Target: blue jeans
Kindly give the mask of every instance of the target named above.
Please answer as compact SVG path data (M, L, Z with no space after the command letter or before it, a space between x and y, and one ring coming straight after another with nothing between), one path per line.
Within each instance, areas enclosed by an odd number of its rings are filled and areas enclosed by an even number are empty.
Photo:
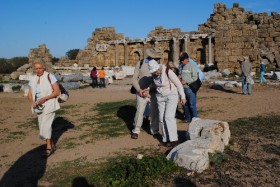
M184 107L185 120L190 122L194 117L198 117L196 103L196 93L195 93L188 87L189 88L184 88L184 90L186 97L187 102L186 103L183 107Z
M100 88L105 88L106 87L105 82L105 78L100 78L99 82L100 80L99 84Z
M264 73L266 72L262 71L260 73L260 83L265 83L266 81L266 79L264 77Z
M251 94L251 84L247 83L246 78L246 76L244 75L242 75L242 90L243 94L246 94L248 90L248 94Z

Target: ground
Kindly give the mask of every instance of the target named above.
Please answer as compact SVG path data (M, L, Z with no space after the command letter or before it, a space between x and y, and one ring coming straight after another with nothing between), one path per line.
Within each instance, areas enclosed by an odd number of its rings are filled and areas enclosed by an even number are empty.
M102 159L135 149L148 148L163 149L158 147L159 142L144 130L142 130L137 140L130 139L130 133L117 137L104 139L87 136L92 130L84 125L81 121L87 118L94 117L95 113L92 108L96 103L128 100L132 100L136 97L129 93L131 78L117 81L103 89L93 89L89 87L77 90L71 90L69 100L65 103L61 104L62 108L71 107L71 114L66 114L67 118L59 118L64 125L63 127L57 127L56 135L57 151L48 158L43 160L39 159L40 155L44 148L42 141L38 139L38 130L36 126L32 125L37 117L31 114L30 107L26 97L24 97L22 92L14 93L0 93L0 140L1 144L0 155L0 177L2 181L12 178L25 178L27 174L34 175L36 182L39 186L52 186L54 185L43 176L52 168L63 162L76 160L81 158L90 163L98 162ZM210 84L204 84L198 94L198 103L197 105L200 118L226 121L231 122L237 119L275 114L279 115L280 109L280 91L279 86L269 86L254 84L252 95L241 95L241 88L236 88L221 90L215 90L210 88ZM187 128L189 124L184 123L181 119L177 119L179 136L183 136L184 132ZM252 152L250 157L259 157L256 152ZM265 142L268 143L279 145L279 136L277 142ZM23 166L27 163L30 163L28 167ZM237 133L231 135L237 137ZM35 181L28 181L32 184ZM249 176L253 176L252 172Z

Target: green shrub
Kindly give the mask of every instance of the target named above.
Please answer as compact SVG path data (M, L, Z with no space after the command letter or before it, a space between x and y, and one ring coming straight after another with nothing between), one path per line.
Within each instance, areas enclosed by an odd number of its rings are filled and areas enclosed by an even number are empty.
M218 166L222 166L220 165L224 162L222 161L226 161L227 159L223 153L221 152L217 152L213 153L208 153L209 157L210 164L213 165Z
M133 183L133 186L154 186L155 180L163 180L168 178L173 173L179 170L179 167L173 162L168 160L163 156L148 157L150 156L139 159L126 157L120 158L120 161L111 162L109 166L93 174L89 178L90 182L94 184L94 186L131 186Z

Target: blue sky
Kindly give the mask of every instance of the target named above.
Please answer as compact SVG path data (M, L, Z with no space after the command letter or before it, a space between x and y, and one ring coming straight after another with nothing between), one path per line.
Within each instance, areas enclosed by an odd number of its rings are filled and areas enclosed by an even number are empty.
M185 32L194 31L198 30L198 25L205 23L213 12L214 4L220 2L226 4L226 8L232 8L233 3L237 3L247 11L251 11L255 13L266 12L270 15L271 11L280 13L280 0L195 0L197 1L189 0L128 0L0 0L0 58L11 58L17 56L28 56L30 48L36 48L41 44L45 43L53 56L59 58L72 49L83 49L87 44L87 39L91 37L92 33L96 28L107 27L115 27L116 33L123 33L125 37L134 38L144 38L152 30L157 26L162 26L167 29L174 28L179 28Z

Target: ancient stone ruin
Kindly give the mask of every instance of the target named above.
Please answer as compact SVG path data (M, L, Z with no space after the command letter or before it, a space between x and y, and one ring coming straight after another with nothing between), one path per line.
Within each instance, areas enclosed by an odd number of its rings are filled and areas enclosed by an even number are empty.
M214 12L207 21L199 26L198 31L192 32L183 32L180 28L169 29L165 29L161 26L157 27L148 34L146 38L136 39L131 39L116 32L114 27L106 27L96 29L88 40L88 44L85 48L80 50L76 59L71 61L65 58L61 58L59 62L60 66L68 66L77 63L80 67L87 66L120 66L124 65L129 66L134 66L141 59L145 58L145 49L151 47L157 47L160 51L162 55L161 63L166 63L169 59L178 64L178 56L181 51L187 51L192 59L194 59L198 64L205 65L210 65L215 64L220 70L227 69L231 72L240 73L240 63L244 56L249 56L255 71L259 67L260 59L265 59L268 66L273 69L280 67L280 56L279 52L280 46L280 14L273 12L269 15L266 13L254 13L247 11L240 7L238 3L234 3L232 8L226 8L225 4L219 3L214 5ZM36 57L41 56L46 62L50 62L51 56L45 46L41 45L38 49L31 49L29 57L31 62Z
M42 60L45 64L48 71L52 71L52 58L53 58L50 52L47 48L45 44L40 44L38 48L30 49L29 58L29 64L32 65L33 65L34 61L36 61L38 59Z

